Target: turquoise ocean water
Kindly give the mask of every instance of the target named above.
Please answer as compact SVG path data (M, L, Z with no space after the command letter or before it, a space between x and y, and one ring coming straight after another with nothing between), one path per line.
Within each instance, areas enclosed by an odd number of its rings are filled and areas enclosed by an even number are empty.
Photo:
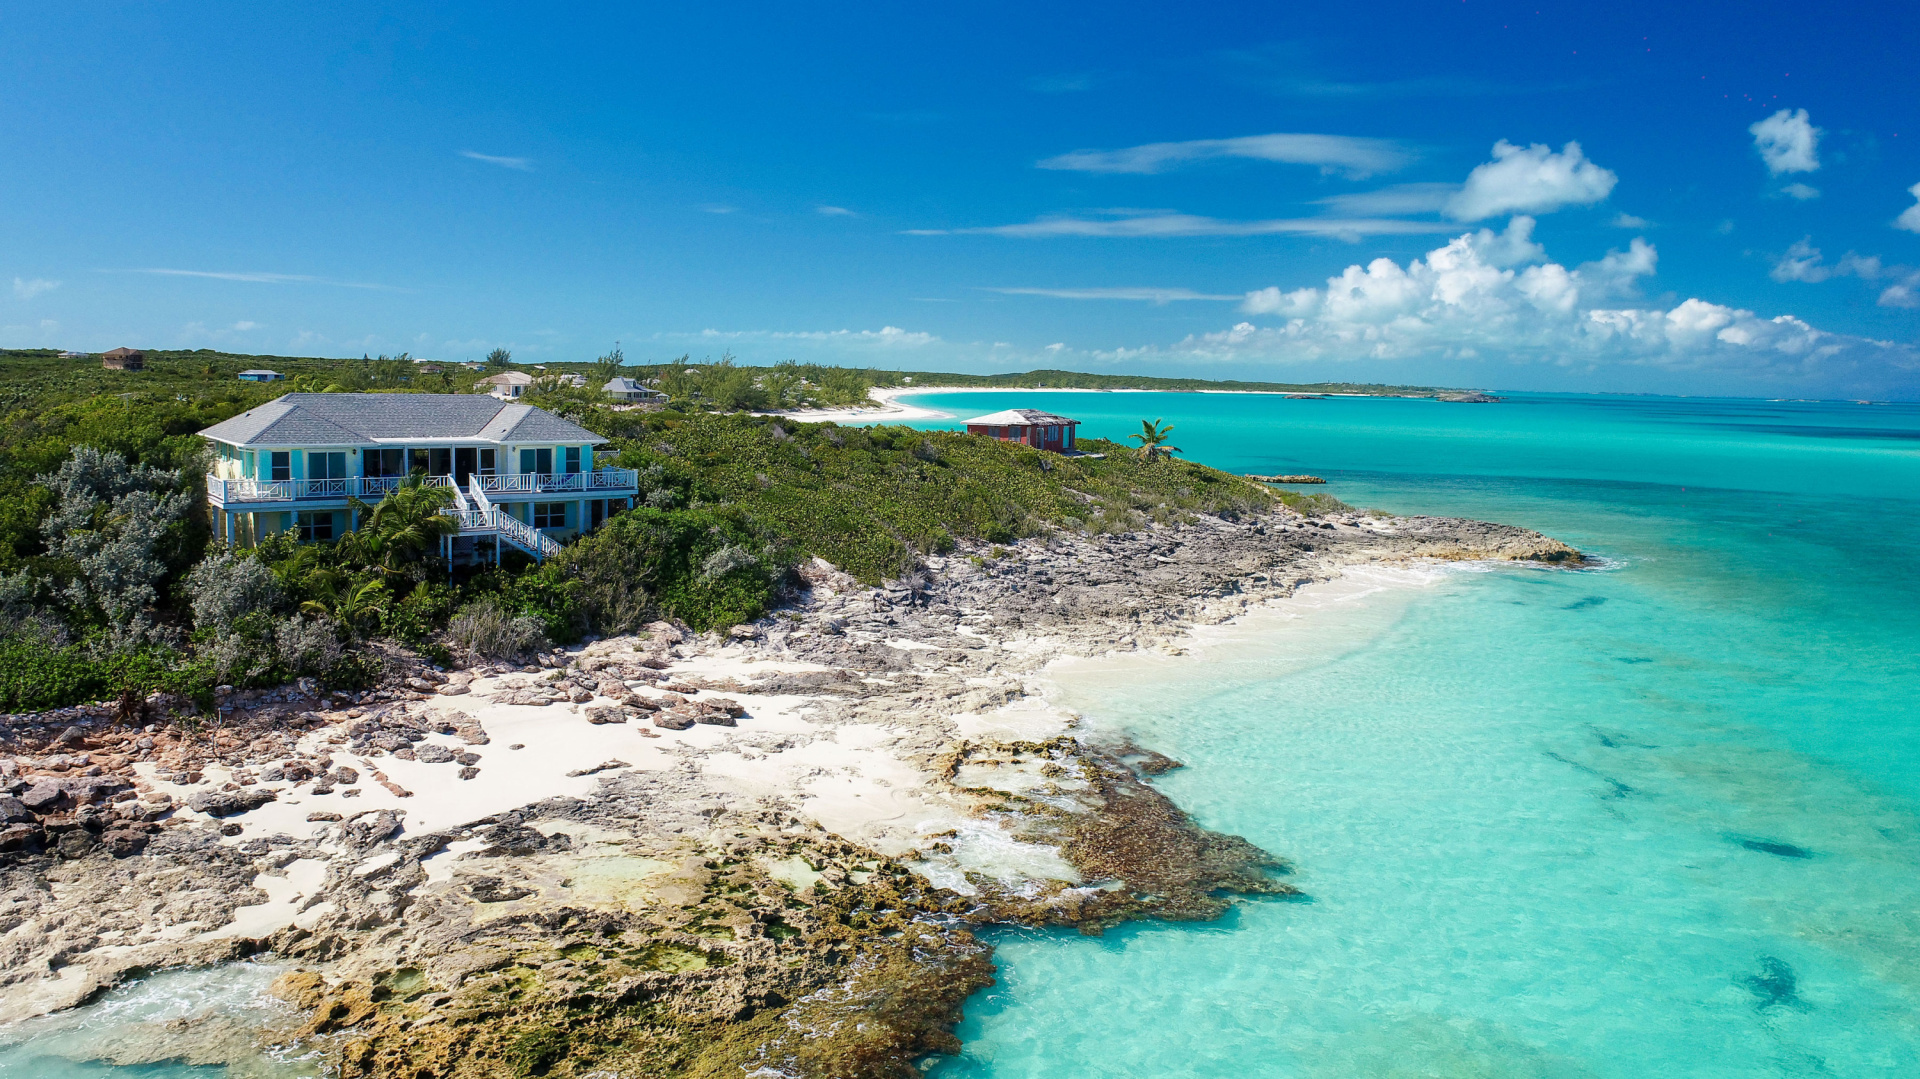
M1608 560L1597 572L1475 567L1361 573L1232 626L1206 631L1188 657L1078 664L1056 672L1056 693L1097 725L1126 731L1188 764L1158 785L1208 827L1241 834L1292 861L1306 901L1248 903L1215 924L1131 926L1097 939L1059 933L998 933L1000 983L969 1001L963 1055L934 1065L945 1079L1140 1076L1417 1077L1421 1078L1920 1076L1920 573L1920 407L1519 394L1496 406L1365 399L1290 401L1266 396L1036 393L926 395L914 401L965 416L1020 404L1077 416L1086 435L1124 436L1147 417L1169 420L1189 457L1235 471L1319 473L1342 500L1397 512L1477 516L1536 527ZM214 1070L80 1066L56 1061L142 1017L230 1010L219 979L170 974L68 1018L0 1035L0 1076L209 1079ZM258 986L242 981L230 993L257 1002Z
M1144 418L1166 418L1189 457L1235 471L1318 473L1345 502L1400 512L1476 516L1536 527L1608 560L1597 572L1475 567L1359 574L1229 628L1205 631L1191 656L1078 664L1057 671L1057 694L1096 725L1125 731L1187 763L1159 786L1207 826L1240 834L1293 861L1306 902L1250 902L1216 924L1133 926L1094 940L1062 933L1000 933L1000 983L969 1002L963 1055L936 1068L943 1077L1159 1076L1696 1077L1920 1075L1920 580L1911 561L1920 526L1920 407L1519 394L1498 405L1208 395L1032 394L1017 401L1084 419L1083 435L1124 436ZM914 399L963 416L1014 405L1009 395L951 394Z

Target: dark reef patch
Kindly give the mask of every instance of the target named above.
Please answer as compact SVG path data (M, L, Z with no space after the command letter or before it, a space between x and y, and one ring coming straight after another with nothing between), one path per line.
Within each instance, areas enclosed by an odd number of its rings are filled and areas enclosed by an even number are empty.
M1747 850L1767 854L1786 859L1805 860L1815 857L1815 852L1787 842L1760 837L1736 836L1727 836L1728 840Z

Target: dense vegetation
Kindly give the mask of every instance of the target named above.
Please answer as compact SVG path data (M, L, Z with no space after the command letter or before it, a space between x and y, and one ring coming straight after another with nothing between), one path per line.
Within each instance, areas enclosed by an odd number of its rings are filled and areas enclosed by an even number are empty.
M227 550L210 540L204 497L205 449L197 431L288 391L470 392L487 370L415 363L404 357L337 360L150 351L143 372L103 371L95 358L17 350L0 354L6 425L0 432L0 709L24 710L166 690L206 699L216 684L269 685L303 677L330 684L362 684L379 674L381 640L438 654L513 655L594 632L626 631L663 615L711 629L758 617L777 601L796 564L817 555L872 583L912 573L922 555L1060 530L1117 531L1203 512L1237 515L1272 501L1267 488L1190 462L1086 439L1081 448L1105 455L1067 458L966 435L895 427L851 428L751 415L740 409L852 403L904 374L800 365L623 365L617 351L593 363L536 369L531 399L609 437L606 453L642 475L638 505L542 565L510 553L499 568L449 568L437 555L447 491L412 485L361 513L361 528L331 543L300 545L281 535L248 550ZM674 398L665 410L614 409L597 388L615 373L652 380ZM234 377L252 366L280 371L287 381L252 385ZM513 369L511 357L496 353L488 368ZM916 376L955 384L970 376ZM1067 373L1035 373L1056 386Z

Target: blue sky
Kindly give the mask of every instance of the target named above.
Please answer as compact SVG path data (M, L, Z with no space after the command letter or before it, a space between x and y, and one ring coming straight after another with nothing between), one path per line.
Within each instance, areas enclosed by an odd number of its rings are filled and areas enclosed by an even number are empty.
M1911 5L1506 4L1456 1L1365 5L630 5L71 3L12 9L0 49L0 140L10 163L0 176L0 344L99 349L121 344L328 355L392 352L460 359L503 344L525 360L591 359L618 341L634 361L721 355L953 370L1078 369L1285 379L1355 379L1515 388L1920 398L1920 17Z

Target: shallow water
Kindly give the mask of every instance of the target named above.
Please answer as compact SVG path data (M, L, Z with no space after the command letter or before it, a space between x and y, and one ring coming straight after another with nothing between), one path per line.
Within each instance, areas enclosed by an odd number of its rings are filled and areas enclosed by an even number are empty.
M262 1035L299 1026L300 1015L268 992L270 984L285 968L269 963L240 962L209 968L163 972L115 989L84 1007L0 1028L0 1077L30 1079L311 1079L322 1074L323 1052L316 1045L289 1050L261 1051ZM239 1061L233 1067L207 1061Z
M1250 902L1215 924L1130 926L1097 940L1052 933L1000 933L1001 983L969 1002L964 1054L935 1068L948 1079L1022 1076L1549 1077L1920 1076L1920 595L1910 556L1920 533L1920 408L1528 394L1491 407L1390 400L1287 401L1242 395L1040 394L917 397L963 416L1020 405L1084 418L1083 434L1122 437L1146 418L1166 418L1190 457L1237 471L1320 473L1338 498L1395 511L1472 515L1536 527L1610 560L1604 572L1470 567L1360 573L1236 625L1207 631L1191 656L1073 666L1055 673L1062 701L1189 764L1157 782L1207 826L1242 834L1294 862L1307 902ZM158 976L62 1018L0 1033L0 1074L63 1079L238 1079L218 1069L84 1064L129 1026L163 1016L222 1015L260 1026L277 1020L257 967Z
M1054 394L1019 401L1090 420L1082 432L1112 436L1164 416L1192 457L1239 471L1315 472L1345 501L1393 510L1479 516L1537 527L1609 559L1607 570L1574 573L1532 568L1366 571L1235 626L1206 631L1189 657L1076 664L1055 672L1060 700L1187 763L1159 786L1208 826L1241 834L1292 861L1308 902L1255 902L1208 926L1134 926L1095 940L1051 932L1000 934L1001 983L969 1002L965 1052L936 1073L957 1076L1884 1076L1920 1074L1920 664L1920 591L1907 560L1920 531L1920 409L1900 407L1527 395L1496 406L1182 395ZM963 415L1009 407L1003 394L917 398Z

